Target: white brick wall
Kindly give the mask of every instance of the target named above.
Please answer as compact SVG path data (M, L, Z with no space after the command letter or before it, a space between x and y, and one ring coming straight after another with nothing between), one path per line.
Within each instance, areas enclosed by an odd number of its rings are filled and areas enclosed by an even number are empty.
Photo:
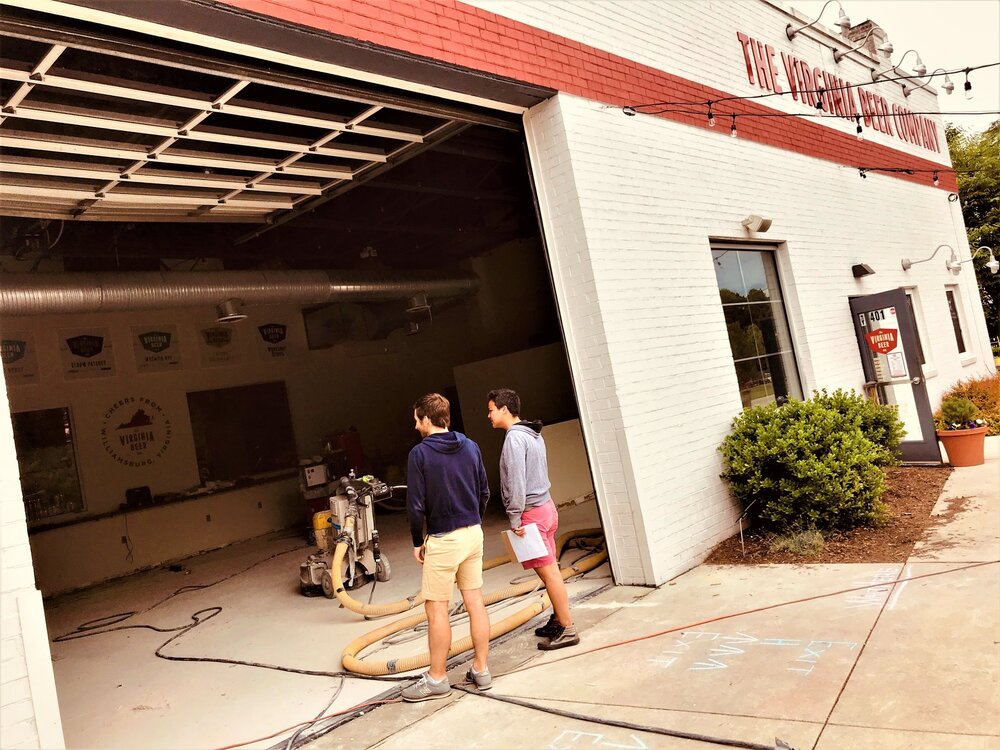
M35 586L8 405L5 390L0 409L0 738L0 746L5 750L25 748L60 748L64 746L41 597Z
M697 564L714 544L736 531L736 511L719 476L722 466L716 449L741 405L709 247L709 237L743 238L740 219L752 212L773 218L774 225L764 238L784 243L778 258L804 388L861 388L863 378L847 296L916 285L938 374L928 382L932 403L955 379L993 371L973 274L948 275L942 256L903 273L900 258L924 258L943 242L969 257L963 224L942 190L875 174L862 181L853 169L652 117L630 117L592 102L562 94L526 115L529 146L542 208L543 222L591 453L619 583L659 583ZM973 356L959 357L945 301L945 284L958 283L965 307ZM867 262L877 273L862 280L852 278L850 265Z
M467 0L471 5L684 78L713 87L734 96L752 96L768 93L747 78L742 49L736 34L741 32L834 74L855 85L871 81L871 68L884 70L887 66L856 51L835 64L831 47L844 51L856 45L820 24L788 41L784 29L789 22L799 26L808 23L777 0L550 0ZM911 111L929 112L944 109L948 98L943 92L940 98L925 88L904 97L900 83L882 82L868 89ZM943 126L939 125L942 153L937 153L866 127L865 138L929 160L951 165L944 141ZM760 100L762 104L779 111L802 114L810 110L786 94ZM854 136L856 123L833 117L812 120ZM779 82L785 92L789 90L779 53L777 63ZM906 41L889 28L888 33L900 51L907 49ZM942 78L932 80L931 89L941 86ZM890 76L913 75L908 69ZM716 110L728 111L725 104L720 104Z

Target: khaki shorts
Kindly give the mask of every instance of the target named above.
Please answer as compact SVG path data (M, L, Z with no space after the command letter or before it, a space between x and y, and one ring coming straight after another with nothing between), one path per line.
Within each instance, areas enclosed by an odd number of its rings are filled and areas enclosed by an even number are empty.
M442 536L427 536L424 547L424 561L422 579L422 594L425 600L434 601L450 601L456 579L460 590L469 590L480 589L483 583L482 571L483 555L483 533L481 525L473 525L452 531Z

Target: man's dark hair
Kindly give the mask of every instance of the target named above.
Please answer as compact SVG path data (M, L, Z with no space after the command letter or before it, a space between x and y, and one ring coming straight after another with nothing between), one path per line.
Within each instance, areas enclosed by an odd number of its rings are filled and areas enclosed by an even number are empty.
M446 429L450 429L450 403L443 395L436 393L430 393L423 396L414 403L413 409L418 419L429 418L434 426Z
M497 408L507 407L508 411L515 417L519 417L521 408L521 401L519 396L514 390L507 388L499 388L490 391L488 395L488 401L492 401Z

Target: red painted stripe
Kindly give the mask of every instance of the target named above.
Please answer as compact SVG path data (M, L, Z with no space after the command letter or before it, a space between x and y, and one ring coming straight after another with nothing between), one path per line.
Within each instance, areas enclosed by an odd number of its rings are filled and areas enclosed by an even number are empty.
M662 101L712 101L732 95L454 0L217 0L249 12L453 64L559 90L566 93L612 105ZM833 130L804 118L737 118L739 138L843 165L891 167L915 169L947 169L938 163ZM707 118L703 115L663 114L657 116L707 129ZM740 111L757 114L778 112L754 101L735 102ZM931 186L931 174L889 174L895 177ZM942 172L939 187L946 191L957 191L956 175ZM714 133L728 138L731 118L719 115ZM943 131L938 133L943 148L945 143Z

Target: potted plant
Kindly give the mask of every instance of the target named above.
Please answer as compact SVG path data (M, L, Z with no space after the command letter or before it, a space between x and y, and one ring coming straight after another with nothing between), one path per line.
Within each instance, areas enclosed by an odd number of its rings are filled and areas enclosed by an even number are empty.
M942 401L941 408L936 420L937 429L936 434L946 450L950 465L958 467L980 465L984 463L984 446L987 429L985 420L978 418L978 408L967 398L956 396L949 396Z

